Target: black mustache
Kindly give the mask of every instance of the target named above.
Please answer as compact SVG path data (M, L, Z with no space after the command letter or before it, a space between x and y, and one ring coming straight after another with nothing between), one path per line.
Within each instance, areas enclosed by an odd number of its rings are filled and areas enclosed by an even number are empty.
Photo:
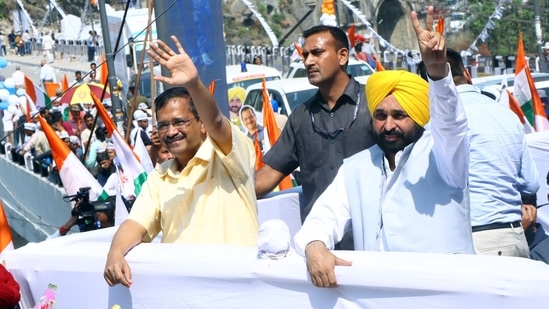
M166 143L170 143L172 142L181 140L185 138L187 136L184 134L178 134L176 135L171 137L167 136L164 138L164 142Z
M398 130L392 129L394 130L388 131L382 130L384 131L380 133L380 137L382 138L386 136L391 136L404 137L404 133Z

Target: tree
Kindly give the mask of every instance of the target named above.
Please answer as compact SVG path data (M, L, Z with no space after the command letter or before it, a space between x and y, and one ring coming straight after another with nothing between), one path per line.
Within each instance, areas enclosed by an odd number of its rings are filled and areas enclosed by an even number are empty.
M533 0L524 3L520 0L514 0L510 3L505 5L501 19L494 18L493 15L498 2L494 1L486 1L470 0L469 13L472 19L468 25L474 34L479 35L486 26L488 36L486 40L487 47L492 55L503 55L516 54L518 35L519 31L522 31L525 53L530 54L537 53L537 42L535 34ZM480 37L477 42L477 49L482 43Z

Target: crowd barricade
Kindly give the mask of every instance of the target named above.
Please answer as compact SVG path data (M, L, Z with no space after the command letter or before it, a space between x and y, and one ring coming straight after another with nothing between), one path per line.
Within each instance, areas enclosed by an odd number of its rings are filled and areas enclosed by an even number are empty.
M243 62L252 63L254 56L259 56L263 59L263 64L277 69L284 74L288 71L291 63L291 57L294 50L294 46L282 47L255 46L235 45L227 45L225 49L226 55L226 65L237 65ZM478 72L482 74L501 74L506 71L512 73L516 60L516 56L510 55L508 56L478 56ZM68 61L74 61L87 62L87 47L86 40L80 40L58 39L56 47L56 52L60 54L63 60ZM380 53L383 66L387 69L406 70L415 70L415 66L411 62L407 55L404 55L396 51L385 50ZM42 44L33 39L31 47L33 55L37 56L41 56L42 50ZM530 57L531 68L535 68L535 57ZM96 50L96 56L100 55L103 46L99 45ZM419 61L418 56L414 54L412 57L416 63Z

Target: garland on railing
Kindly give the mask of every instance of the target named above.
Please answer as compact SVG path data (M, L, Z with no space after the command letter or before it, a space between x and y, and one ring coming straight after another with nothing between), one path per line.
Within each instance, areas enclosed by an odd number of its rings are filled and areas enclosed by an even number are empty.
M489 37L488 30L493 30L496 24L495 20L499 20L502 18L503 14L506 9L505 4L510 3L512 0L499 0L499 1L494 11L487 22L483 29L467 50L466 52L471 55L478 51L477 46L479 38L484 44Z

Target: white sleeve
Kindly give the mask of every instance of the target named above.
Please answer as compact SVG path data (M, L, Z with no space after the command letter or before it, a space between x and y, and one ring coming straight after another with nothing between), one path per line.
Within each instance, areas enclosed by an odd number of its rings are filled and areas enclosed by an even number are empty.
M350 213L350 209L346 192L344 178L344 169L342 165L333 181L320 196L314 204L302 227L295 235L294 241L297 253L304 256L306 245L313 241L322 241L328 249L333 249L335 244L342 239L345 232L350 226L351 218Z
M429 78L430 117L430 129L434 140L433 151L436 159L437 167L442 177L448 185L459 188L466 188L468 180L469 152L469 142L467 134L468 127L466 115L458 92L452 78L450 68L448 68L449 73L446 77L440 80L434 81Z

